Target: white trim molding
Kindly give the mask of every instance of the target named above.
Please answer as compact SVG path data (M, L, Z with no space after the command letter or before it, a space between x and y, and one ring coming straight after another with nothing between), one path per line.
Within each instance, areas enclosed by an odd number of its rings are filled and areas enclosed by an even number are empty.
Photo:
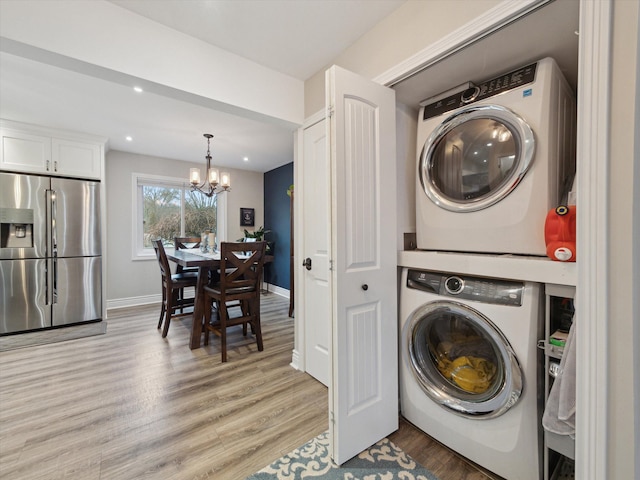
M304 125L297 130L295 134L294 151L294 199L293 203L294 217L294 265L293 269L294 303L295 312L294 321L294 345L291 365L298 370L305 371L304 341L305 337L304 312L305 305L304 298L304 281L300 277L301 270L297 268L298 263L297 259L304 258L304 233L302 212L304 207L303 203L295 191L301 191L304 187L303 183L304 161L303 155L304 149L304 129L310 125L306 119Z
M580 250L576 302L577 387L576 426L576 478L583 480L598 480L607 478L608 418L607 397L609 372L607 349L608 336L609 270L608 222L609 198L608 192L609 148L612 2L608 0L581 0L580 7L579 71L578 80L577 168L578 202L580 206L577 212L577 240Z
M217 231L216 233L219 241L228 241L228 202L227 198L228 192L223 192L222 194L218 194L217 199L217 204L218 214L216 219L217 223L216 227Z
M153 304L160 304L162 301L162 294L153 294L150 295L131 297L114 299L106 301L106 306L107 312L113 309L117 309L131 307Z
M288 299L290 298L290 292L289 290L279 286L268 283L264 283L264 288L270 293L272 293Z
M299 352L294 348L292 355L292 360L290 364L291 367L297 370L302 371L300 367L299 360Z

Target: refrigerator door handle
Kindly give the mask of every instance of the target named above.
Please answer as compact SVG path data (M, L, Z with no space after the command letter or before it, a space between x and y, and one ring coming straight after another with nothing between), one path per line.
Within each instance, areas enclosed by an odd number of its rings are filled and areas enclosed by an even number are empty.
M45 280L45 305L48 305L47 306L51 304L49 291L49 275L48 260L45 259L45 276L44 274Z
M50 199L51 197L51 231L52 253L52 257L57 257L57 236L56 213L57 208L56 195L56 191L51 189Z
M58 280L58 260L57 256L58 252L57 243L57 233L56 214L57 210L56 191L51 189L50 199L51 197L51 232L52 254L52 266L53 270L52 275L52 304L58 304L58 292L57 288Z
M52 276L53 268L52 261L48 258L52 256L51 239L52 233L51 229L52 221L52 199L53 191L50 189L45 189L45 216L46 220L45 235L45 257L47 257L45 263L45 299L46 305L52 305L53 301L52 287L53 281ZM47 160L47 171L49 166Z
M52 304L57 304L58 302L58 292L57 288L58 280L58 258L54 257L52 261L53 267L53 273Z

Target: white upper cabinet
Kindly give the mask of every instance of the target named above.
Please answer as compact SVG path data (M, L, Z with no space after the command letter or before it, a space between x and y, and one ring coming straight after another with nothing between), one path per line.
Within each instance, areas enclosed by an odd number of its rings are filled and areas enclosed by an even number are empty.
M101 179L102 168L104 156L104 139L66 132L61 132L2 120L0 124L0 170L6 170L30 173L36 173L92 179Z
M15 131L2 129L1 132L0 168L8 170L16 170L28 172L48 172L51 167L51 138Z
M51 146L52 150L53 173L56 174L76 177L91 178L100 178L102 161L102 150L101 145L56 138L52 138Z

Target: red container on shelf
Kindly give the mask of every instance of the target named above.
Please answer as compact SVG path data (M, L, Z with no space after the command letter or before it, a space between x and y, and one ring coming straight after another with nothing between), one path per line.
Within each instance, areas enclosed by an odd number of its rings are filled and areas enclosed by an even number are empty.
M553 260L567 262L576 262L576 205L562 205L548 212L545 223L545 234L546 250L547 256Z

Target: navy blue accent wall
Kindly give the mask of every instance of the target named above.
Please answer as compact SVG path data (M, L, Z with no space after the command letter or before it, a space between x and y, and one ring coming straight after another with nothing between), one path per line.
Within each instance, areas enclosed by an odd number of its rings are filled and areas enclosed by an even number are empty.
M274 262L265 265L265 282L290 290L290 198L287 194L287 190L293 183L293 162L270 171L264 174L264 213L265 229L272 231L264 237L269 242L274 241Z

